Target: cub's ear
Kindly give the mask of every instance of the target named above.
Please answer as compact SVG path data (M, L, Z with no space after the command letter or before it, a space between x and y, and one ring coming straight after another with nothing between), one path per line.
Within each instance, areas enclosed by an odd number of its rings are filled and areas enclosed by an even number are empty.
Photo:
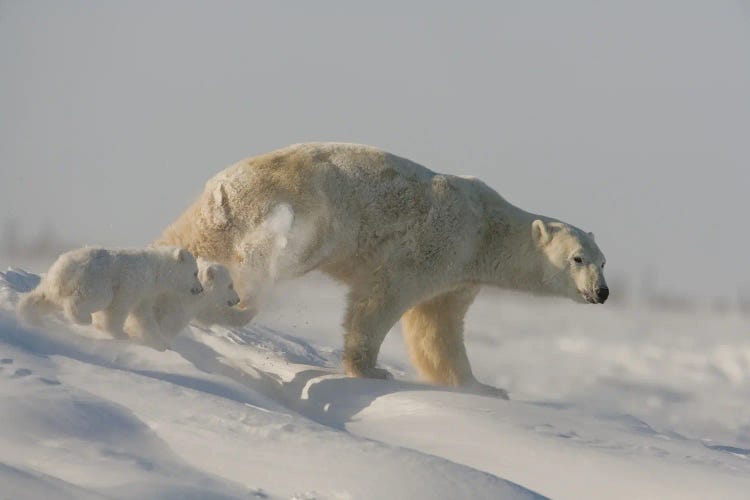
M595 236L593 232L588 232L588 236L590 236L593 241L595 238Z
M545 222L539 219L533 221L532 226L532 238L535 244L541 246L547 244L551 238L549 228Z
M182 262L188 259L190 255L190 253L186 250L182 248L177 248L174 252L174 257L178 262Z
M227 192L224 184L220 184L213 189L209 194L207 207L204 209L204 213L207 218L213 227L222 228L229 224L230 216Z
M215 277L216 269L215 265L211 265L206 268L205 275L207 281L212 283Z

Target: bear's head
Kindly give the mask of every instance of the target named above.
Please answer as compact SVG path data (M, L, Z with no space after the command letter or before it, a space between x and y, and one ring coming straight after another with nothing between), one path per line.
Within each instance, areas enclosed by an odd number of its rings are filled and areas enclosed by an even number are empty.
M234 288L232 278L227 268L222 265L208 262L203 260L199 260L199 278L205 291L204 300L208 301L218 310L223 307L232 307L236 305L240 302L240 298Z
M537 219L532 224L532 238L535 245L542 255L542 291L554 295L568 297L579 302L597 304L605 303L609 294L609 290L603 272L605 257L596 244L592 233L587 233L565 223L554 221L545 221Z
M203 292L203 288L198 278L198 270L197 261L191 253L183 248L168 247L163 249L167 262L167 268L162 271L159 278L161 282L162 287L171 289L179 294L189 295L196 295Z

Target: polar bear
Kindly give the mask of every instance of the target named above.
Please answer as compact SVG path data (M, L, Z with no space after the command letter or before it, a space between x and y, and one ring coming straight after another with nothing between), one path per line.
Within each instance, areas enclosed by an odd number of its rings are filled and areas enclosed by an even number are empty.
M253 318L256 312L254 309L242 309L235 307L240 301L239 295L235 291L230 273L225 266L198 258L198 277L204 290L201 294L190 297L178 296L174 294L163 294L152 300L141 301L125 323L125 331L131 336L158 350L166 350L174 339L192 320L204 326L218 325L227 326L244 326ZM153 317L155 322L149 325L141 324L142 318Z
M189 297L202 293L202 287L197 275L197 264L192 254L183 248L164 247L145 249L111 249L87 247L61 254L35 289L20 300L18 310L20 318L30 325L38 322L41 314L60 308L70 321L83 325L94 323L99 328L119 338L126 338L123 326L126 317L140 301L163 294L173 294L179 297Z
M511 204L480 180L436 173L411 161L369 146L337 143L310 143L294 145L235 163L208 181L202 194L163 234L160 243L183 246L199 256L229 266L244 304L253 304L255 291L276 280L292 278L318 268L350 288L344 322L344 368L349 376L385 378L388 372L375 366L384 336L401 317L412 361L426 381L505 397L505 392L479 383L473 375L463 342L463 318L482 284L539 294L567 297L582 303L604 303L609 292L603 273L605 259L590 233L552 218L527 212ZM268 224L269 219L278 219L279 211L290 224Z

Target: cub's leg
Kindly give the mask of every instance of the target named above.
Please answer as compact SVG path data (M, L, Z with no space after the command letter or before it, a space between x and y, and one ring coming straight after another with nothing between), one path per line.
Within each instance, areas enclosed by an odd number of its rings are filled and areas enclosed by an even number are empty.
M104 309L96 314L94 318L94 326L111 334L116 338L125 339L130 338L123 328L127 317L134 304L134 299L121 290L119 294L115 296L108 306Z
M92 320L91 312L87 311L80 307L80 303L74 298L68 298L63 301L62 308L65 315L70 321L80 325L87 325L91 324Z
M465 348L463 336L465 314L479 291L478 286L469 286L442 294L411 308L403 315L402 322L405 338L412 361L424 379L432 383L455 387L464 387L473 392L507 398L507 394L504 390L481 384L474 378Z
M170 340L178 335L183 329L187 327L192 318L189 310L181 298L172 294L165 294L158 297L153 305L152 310L162 338Z
M65 315L72 322L82 325L88 325L92 323L92 314L104 308L111 302L113 294L111 289L101 286L97 286L85 293L81 293L77 291L68 297L64 298L61 305Z
M153 300L142 300L138 304L130 313L125 322L124 329L131 338L142 341L145 344L157 350L164 350L168 347L168 343L165 339L154 313L154 304Z

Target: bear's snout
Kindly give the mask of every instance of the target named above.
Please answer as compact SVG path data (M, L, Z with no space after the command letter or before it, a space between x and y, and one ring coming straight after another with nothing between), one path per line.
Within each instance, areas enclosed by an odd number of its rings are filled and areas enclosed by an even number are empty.
M227 305L230 307L232 307L238 304L239 304L240 300L238 297L237 299L235 299L227 301Z
M596 296L597 300L598 303L603 304L607 299L609 295L609 290L606 286L602 288L597 288L595 291Z
M197 286L199 287L195 287L191 288L191 292L194 296L195 295L202 293L204 290L202 286Z

